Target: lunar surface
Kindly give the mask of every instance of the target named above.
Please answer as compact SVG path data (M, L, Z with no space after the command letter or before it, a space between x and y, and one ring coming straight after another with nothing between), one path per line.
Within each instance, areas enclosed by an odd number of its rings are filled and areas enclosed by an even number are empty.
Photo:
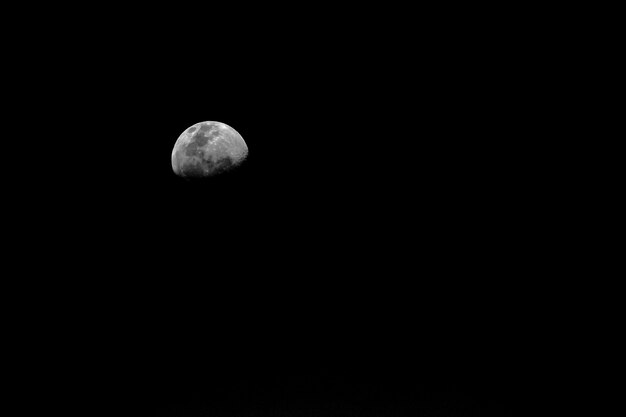
M199 179L208 178L236 167L244 161L248 153L247 145L239 133L229 126L223 123L210 121L195 124L188 128L180 135L175 144L172 154L172 167L174 172L181 177L189 179Z

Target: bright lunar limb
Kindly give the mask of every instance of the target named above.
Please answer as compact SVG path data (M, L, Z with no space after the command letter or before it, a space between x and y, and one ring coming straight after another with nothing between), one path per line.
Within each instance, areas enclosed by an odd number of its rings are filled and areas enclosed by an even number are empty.
M241 164L246 158L248 154L248 147L240 134L231 127L221 122L207 121L195 124L189 127L180 135L175 144L172 153L172 170L178 175L184 178L206 178L231 169Z

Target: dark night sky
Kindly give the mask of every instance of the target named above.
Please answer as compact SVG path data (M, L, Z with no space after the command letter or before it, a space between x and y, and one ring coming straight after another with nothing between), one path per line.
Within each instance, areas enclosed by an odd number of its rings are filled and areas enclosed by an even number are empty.
M537 292L536 264L544 253L534 238L539 198L550 193L536 186L543 161L533 150L522 119L541 117L515 98L526 88L516 57L507 53L517 46L498 26L473 25L450 10L408 21L395 11L321 14L293 10L290 18L278 18L274 11L256 10L233 21L206 14L215 25L192 24L169 12L150 9L148 15L119 11L93 21L56 28L54 37L36 35L27 41L41 50L38 59L49 64L24 71L39 100L17 102L16 108L45 123L49 135L62 144L37 157L46 168L22 174L14 206L24 224L13 246L27 260L36 252L39 262L23 261L18 285L36 307L22 315L33 324L36 343L26 343L45 390L67 387L66 394L52 396L65 405L97 406L140 415L244 415L419 415L505 415L533 395L526 384L532 373L534 335L530 337L526 295ZM222 121L237 129L249 146L249 158L239 169L208 184L187 183L171 173L170 156L176 138L186 127L204 120ZM384 27L368 25L375 14Z

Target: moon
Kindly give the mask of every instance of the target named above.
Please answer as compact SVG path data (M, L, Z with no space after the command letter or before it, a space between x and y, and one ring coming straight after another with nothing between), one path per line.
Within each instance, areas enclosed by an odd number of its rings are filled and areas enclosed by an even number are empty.
M172 152L172 168L175 174L186 179L199 179L208 178L220 173L228 171L240 165L246 158L248 154L248 148L244 140L237 131L224 123L213 121L205 121L190 126L178 137Z

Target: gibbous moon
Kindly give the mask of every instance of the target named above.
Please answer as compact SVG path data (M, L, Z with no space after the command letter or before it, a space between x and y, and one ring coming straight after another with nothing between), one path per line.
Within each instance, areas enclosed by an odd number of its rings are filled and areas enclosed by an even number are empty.
M180 135L175 144L172 153L172 166L174 173L184 178L193 179L207 178L235 168L245 160L248 154L248 148L240 134L231 127L221 122L207 121L198 123L189 127Z

